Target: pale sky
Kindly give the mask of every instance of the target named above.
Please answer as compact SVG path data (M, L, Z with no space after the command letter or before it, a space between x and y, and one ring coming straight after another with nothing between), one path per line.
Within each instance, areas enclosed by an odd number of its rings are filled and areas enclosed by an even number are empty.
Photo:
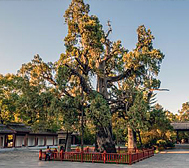
M90 4L91 14L98 16L106 31L107 29L106 23L109 19L111 22L113 31L111 35L111 39L116 40L121 40L123 44L127 49L131 50L134 48L137 41L137 37L136 30L138 26L143 24L148 28L150 28L154 36L155 36L154 47L160 49L165 55L159 77L162 83L160 88L167 88L171 90L168 92L157 92L157 96L158 102L166 109L176 113L181 107L182 103L189 101L189 74L189 56L188 52L189 46L189 1L185 0L161 0L157 1L153 0L85 0L85 2ZM16 73L23 63L29 62L37 52L42 57L44 61L56 61L65 49L63 40L67 33L67 27L64 23L63 15L71 0L10 0L6 1L0 0L0 74L12 73Z

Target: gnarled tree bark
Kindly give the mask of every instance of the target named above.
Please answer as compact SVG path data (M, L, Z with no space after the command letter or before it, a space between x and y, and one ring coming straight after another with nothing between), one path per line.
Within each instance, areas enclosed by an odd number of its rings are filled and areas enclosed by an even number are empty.
M112 129L112 125L111 121L106 121L108 122L108 126L97 126L97 132L96 137L97 135L97 139L98 151L99 149L101 153L102 152L105 150L108 153L116 153L115 145L113 139ZM104 74L105 68L105 61L102 61L97 64L100 74L97 76L97 91L103 95L106 99L108 99L107 82L107 78L108 77L99 75L102 74Z

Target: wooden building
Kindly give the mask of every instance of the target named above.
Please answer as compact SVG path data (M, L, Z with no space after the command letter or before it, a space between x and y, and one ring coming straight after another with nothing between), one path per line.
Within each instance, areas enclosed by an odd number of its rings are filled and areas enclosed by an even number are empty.
M171 124L173 128L176 132L177 134L177 138L176 139L178 143L179 141L179 132L189 131L189 122L172 122ZM189 137L185 139L183 139L179 142L185 143L185 142L189 143ZM183 142L181 141L184 140Z
M28 146L47 146L45 145L51 146L58 145L57 138L58 134L57 136L57 133L47 132L41 131L39 132L30 132L28 136Z
M56 145L58 144L57 140L58 134L56 133L40 131L38 132L33 132L30 127L28 127L21 123L10 123L6 125L0 124L0 147L19 147L26 146L24 147L30 146L28 147L35 146L47 146L45 145L51 146Z
M31 130L27 128L24 124L20 123L10 123L6 125L8 126L7 127L11 130L15 132L14 133L12 139L13 140L12 143L12 147L18 147L27 146L27 138L30 131Z
M33 132L31 128L21 123L9 123L6 125L0 124L0 148L13 147L20 147L25 146L23 147L46 146L52 146L57 145L62 146L66 141L66 139L67 133L63 131L59 131L56 133L55 133L44 131ZM77 133L69 133L68 137L67 146L67 150L70 151L71 149L71 144L75 144L76 140Z
M7 147L8 147L7 142L8 141L7 137L8 135L12 135L12 136L16 133L14 131L9 129L6 125L0 124L0 148Z

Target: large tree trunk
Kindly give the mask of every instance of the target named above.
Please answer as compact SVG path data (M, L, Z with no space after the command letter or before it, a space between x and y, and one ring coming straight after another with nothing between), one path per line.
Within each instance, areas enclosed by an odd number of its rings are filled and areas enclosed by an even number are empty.
M112 124L110 120L107 127L100 126L102 127L98 126L97 127L97 134L96 134L98 149L101 152L105 151L104 150L108 153L116 153L116 150L115 145L113 140L112 131ZM107 83L107 79L104 74L105 62L101 62L103 63L98 64L98 68L102 75L98 75L97 78L97 91L102 94L105 98L108 98Z
M130 153L134 152L134 150L136 147L136 142L134 136L133 130L128 126L128 152Z
M112 127L110 124L109 127L98 127L97 130L97 140L98 150L101 152L105 151L104 150L108 153L116 153L116 150L115 145L112 138Z
M139 129L138 131L139 140L141 147L142 149L143 147L142 138L141 137Z

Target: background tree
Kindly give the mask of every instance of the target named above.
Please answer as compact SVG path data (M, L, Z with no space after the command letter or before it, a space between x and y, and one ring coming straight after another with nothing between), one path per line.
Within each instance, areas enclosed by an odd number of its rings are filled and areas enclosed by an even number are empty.
M182 106L181 110L178 111L179 115L179 121L185 122L183 121L189 121L189 102L186 102L182 104Z
M143 140L145 146L147 147L150 145L155 145L162 142L165 144L163 145L169 144L171 141L172 143L171 138L172 126L170 125L170 121L166 115L166 111L164 110L163 109L161 105L157 104L154 107L153 106L149 112L148 127L148 129L147 130L143 130L141 136Z
M5 124L9 122L19 121L18 120L18 118L16 106L16 101L17 101L19 97L19 93L15 88L15 86L19 85L18 78L14 78L14 75L8 74L4 76L2 75L0 75L0 120L1 124Z

